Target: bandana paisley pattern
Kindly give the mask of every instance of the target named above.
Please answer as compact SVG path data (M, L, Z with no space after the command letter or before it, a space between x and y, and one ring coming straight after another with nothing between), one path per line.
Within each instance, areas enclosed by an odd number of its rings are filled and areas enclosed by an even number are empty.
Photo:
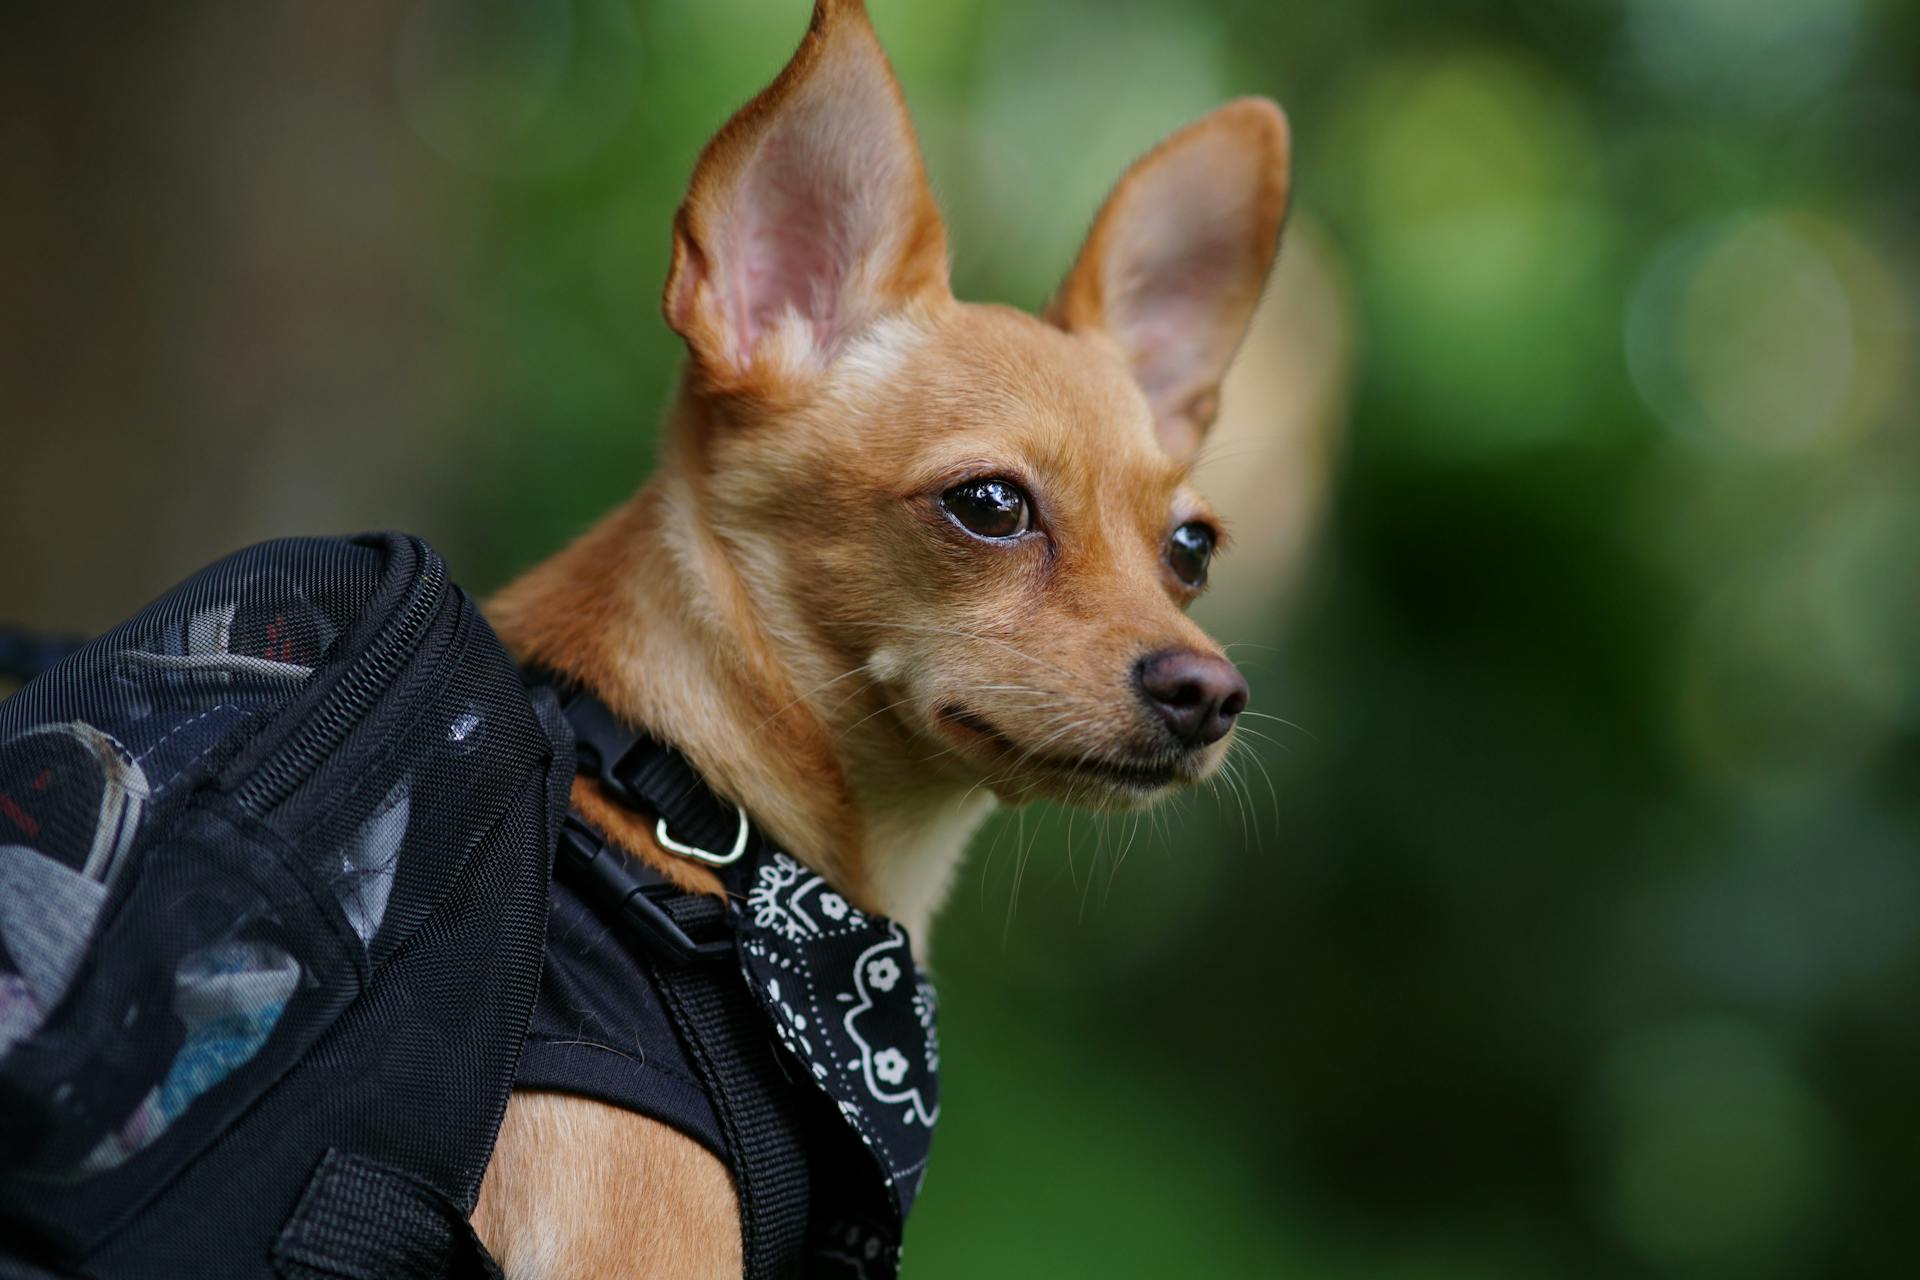
M815 874L782 852L755 859L745 888L739 951L745 976L781 1040L833 1102L878 1163L903 1222L923 1179L938 1103L937 999L933 988L914 964L907 933L895 922L860 911ZM867 1249L868 1239L857 1235L840 1241L841 1262L879 1262L894 1249ZM871 1274L890 1272L891 1256ZM870 1268L854 1266L849 1271L865 1275Z

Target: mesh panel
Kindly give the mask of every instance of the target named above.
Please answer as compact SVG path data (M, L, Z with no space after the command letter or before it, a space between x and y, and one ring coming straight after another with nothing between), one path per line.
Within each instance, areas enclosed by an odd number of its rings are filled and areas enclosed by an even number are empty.
M552 739L491 632L424 543L392 536L268 543L213 565L0 703L0 1212L71 1259L112 1246L265 1263L265 1242L205 1214L243 1178L265 1214L287 1212L319 1154L338 1145L380 1156L459 1197L470 1197L491 1144L538 970L553 815L564 793Z

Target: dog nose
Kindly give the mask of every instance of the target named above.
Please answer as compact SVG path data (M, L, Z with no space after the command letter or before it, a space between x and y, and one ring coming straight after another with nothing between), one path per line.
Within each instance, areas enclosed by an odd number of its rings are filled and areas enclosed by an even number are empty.
M1224 737L1248 702L1248 685L1238 669L1223 657L1178 648L1150 654L1137 664L1134 675L1137 690L1178 741L1192 747L1204 747Z

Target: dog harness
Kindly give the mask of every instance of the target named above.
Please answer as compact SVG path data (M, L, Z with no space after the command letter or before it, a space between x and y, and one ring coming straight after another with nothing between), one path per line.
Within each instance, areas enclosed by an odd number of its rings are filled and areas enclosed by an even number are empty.
M747 1278L798 1275L889 1277L897 1272L902 1225L922 1182L937 1106L936 992L914 963L907 934L897 923L862 911L765 838L741 808L716 796L675 748L624 725L593 695L572 689L561 694L582 770L617 801L652 818L659 846L713 868L727 889L727 900L682 892L648 867L616 850L576 811L565 823L556 865L543 975L515 1085L584 1095L652 1118L693 1138L729 1165L739 1197Z

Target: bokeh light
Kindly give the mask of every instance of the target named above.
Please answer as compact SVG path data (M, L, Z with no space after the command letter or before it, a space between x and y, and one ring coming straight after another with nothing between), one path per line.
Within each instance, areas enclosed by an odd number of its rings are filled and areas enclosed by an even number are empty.
M1538 445L1590 430L1580 411L1599 372L1580 336L1591 322L1584 303L1608 265L1611 230L1603 206L1594 201L1593 128L1576 96L1544 65L1511 53L1478 46L1393 62L1359 80L1334 127L1334 139L1355 158L1343 171L1355 229L1366 241L1362 284L1370 341L1382 366L1393 371L1395 399L1420 407L1402 421L1425 432L1409 444L1439 453L1468 455Z
M525 4L470 3L466 0L411 0L396 51L396 84L409 122L427 145L451 163L494 178L520 178L578 168L620 130L644 78L645 62L633 13L617 0L538 0Z
M1778 788L1787 778L1845 780L1874 752L1911 723L1920 681L1913 596L1895 585L1912 570L1912 550L1920 544L1920 522L1907 487L1864 480L1855 483L1786 549L1728 581L1710 596L1693 624L1682 711L1694 744L1712 774Z
M1826 248L1786 215L1761 215L1736 219L1686 234L1650 268L1636 291L1627 324L1627 348L1637 384L1655 411L1674 428L1707 440L1759 449L1802 450L1871 424L1865 414L1848 413L1872 321L1858 314L1847 283ZM1855 245L1854 260L1867 288L1886 275L1864 247Z
M1836 1192L1832 1122L1779 1047L1762 1034L1736 1024L1704 1021L1650 1028L1617 1045L1603 1065L1603 1109L1611 1150L1605 1200L1616 1226L1635 1251L1664 1270L1722 1266L1750 1276L1795 1274L1803 1262L1799 1247Z
M1861 0L1633 0L1627 9L1634 47L1655 79L1670 89L1746 111L1775 113L1798 106L1832 85L1845 71L1859 39Z

